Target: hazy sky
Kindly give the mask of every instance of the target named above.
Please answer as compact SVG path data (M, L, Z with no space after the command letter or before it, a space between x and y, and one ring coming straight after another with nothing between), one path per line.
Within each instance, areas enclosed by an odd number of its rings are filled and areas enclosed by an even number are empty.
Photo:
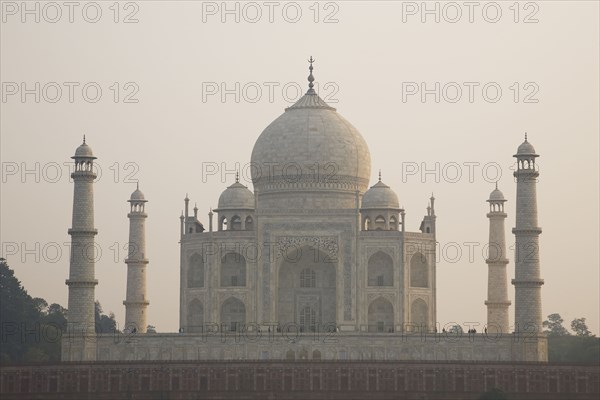
M147 223L149 322L162 331L177 331L179 310L179 216L187 192L206 226L209 207L216 207L220 192L234 180L234 173L205 176L207 168L234 170L236 163L247 164L255 141L263 129L306 89L307 57L316 58L314 73L321 96L359 129L370 147L373 185L379 168L407 211L407 231L417 231L431 192L435 192L440 258L437 265L438 321L486 321L487 271L482 249L488 239L487 198L500 170L500 187L508 199L506 231L508 246L514 244L515 198L512 157L526 132L540 156L538 195L544 316L558 311L568 324L573 318L585 316L594 334L599 332L599 7L596 1L578 1L492 2L427 3L433 14L425 14L421 2L370 1L241 3L227 2L228 15L220 2L139 1L118 3L97 1L55 6L27 2L32 14L25 13L20 2L1 2L1 156L2 160L1 231L2 253L31 295L67 305L68 249L73 191L68 162L85 133L102 173L95 187L97 241L102 253L96 264L97 299L123 323L126 269L123 259L128 236L127 201L137 179L149 202ZM509 252L508 280L514 277L514 254ZM513 320L514 287L509 287Z

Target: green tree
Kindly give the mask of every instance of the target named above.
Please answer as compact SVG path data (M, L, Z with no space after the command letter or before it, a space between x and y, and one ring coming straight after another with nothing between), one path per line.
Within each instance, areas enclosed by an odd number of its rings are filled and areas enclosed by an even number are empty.
M101 305L99 301L95 301L95 327L96 333L109 334L113 334L120 331L117 329L117 325L114 313L111 312L107 315L103 314L103 310Z
M564 326L562 325L564 321L561 316L557 312L552 314L548 315L548 320L543 322L543 327L548 328L544 332L548 334L548 336L566 336L570 334Z
M50 358L48 354L42 349L40 347L36 347L30 346L26 351L23 357L23 361L28 362L41 362L48 361Z
M588 363L597 365L600 364L600 338L590 336L589 337L569 335L567 336L548 336L548 360L551 362Z
M35 298L33 298L32 301L34 306L40 314L44 313L48 306L48 304L45 299L37 297Z
M67 309L63 307L56 303L54 303L48 306L43 319L44 323L48 325L52 325L56 327L60 327L64 331L66 330L67 320L66 315Z
M463 328L459 325L457 324L452 326L448 329L449 334L450 333L462 334L463 332Z
M575 332L576 336L585 337L589 337L593 336L587 326L586 322L586 318L576 318L578 319L574 319L571 323L571 327L574 332Z
M39 327L40 313L38 308L41 302L35 302L21 284L21 282L15 277L14 272L8 265L6 259L0 257L0 325L3 331L2 345L0 349L0 360L5 361L23 361L28 348L33 345L40 339L35 330ZM27 331L31 334L22 334Z
M44 340L40 342L40 346L48 357L50 361L60 361L61 357L61 350L60 341L67 328L66 309L59 305L60 304L53 303L45 310L41 319L43 336Z
M58 304L53 304L49 306L43 298L32 298L18 280L5 259L0 259L0 321L4 334L0 348L0 362L9 362L60 361L60 340L66 327L66 310Z

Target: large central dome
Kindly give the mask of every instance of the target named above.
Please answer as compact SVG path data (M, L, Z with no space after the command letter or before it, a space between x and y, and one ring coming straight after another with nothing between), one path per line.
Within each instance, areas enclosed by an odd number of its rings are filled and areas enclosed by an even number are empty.
M358 130L317 95L313 88L312 64L308 92L265 129L256 141L251 158L252 166L251 170L254 187L260 196L270 193L295 192L330 192L363 193L368 188L371 164L368 146Z

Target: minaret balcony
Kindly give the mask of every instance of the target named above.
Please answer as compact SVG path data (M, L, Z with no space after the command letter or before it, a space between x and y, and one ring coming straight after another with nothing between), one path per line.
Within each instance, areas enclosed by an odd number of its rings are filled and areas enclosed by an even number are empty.
M142 211L134 211L127 214L128 219L129 218L147 218L148 216L148 214L146 212Z
M83 229L72 228L68 229L68 234L71 235L75 234L77 235L88 236L92 236L97 235L98 231L97 229Z
M138 259L128 258L123 261L127 264L148 264L149 262L149 260L145 258L141 259Z
M542 279L534 279L522 280L512 279L511 282L514 286L527 287L540 287L544 284L544 280Z
M139 306L144 307L142 306L147 306L150 304L149 302L145 300L139 301L131 301L125 300L124 302L123 300L123 305L128 306Z
M504 301L489 301L487 300L483 302L485 305L490 307L491 308L504 308L509 306L512 304L511 301L508 300Z
M489 258L485 260L486 264L509 264L509 260L505 258L499 259L489 259Z
M542 228L540 227L529 227L527 228L514 228L512 229L512 233L516 235L520 235L525 236L529 235L533 236L538 235L542 233Z
M68 279L65 281L66 285L76 287L93 287L97 285L98 284L98 280L97 279L89 280L74 280Z
M97 174L92 170L79 170L71 173L71 178L75 179L76 178L85 178L91 181L92 181L97 178Z
M537 178L539 175L539 170L531 168L527 169L520 169L516 170L513 174L513 176L518 177L523 177L527 178L528 177Z

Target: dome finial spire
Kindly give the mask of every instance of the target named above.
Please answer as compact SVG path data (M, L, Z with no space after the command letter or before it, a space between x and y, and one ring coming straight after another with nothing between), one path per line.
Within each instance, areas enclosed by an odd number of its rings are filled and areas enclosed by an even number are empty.
M525 142L527 142L527 132L525 132Z
M83 138L83 144L86 144L86 138L84 133Z
M314 78L312 73L313 69L313 64L315 61L312 56L311 56L308 61L309 63L309 70L310 72L308 77L309 85L309 89L307 92L307 94L314 94L315 92L313 88L314 86L313 81L314 83Z
M139 190L139 182L140 181L136 182L136 189Z
M381 172L381 168L379 171L379 182L381 182L382 178Z
M236 171L236 176L235 180L236 178L236 183L239 183L239 171Z
M495 188L497 191L498 187L498 181L496 181L495 184Z

